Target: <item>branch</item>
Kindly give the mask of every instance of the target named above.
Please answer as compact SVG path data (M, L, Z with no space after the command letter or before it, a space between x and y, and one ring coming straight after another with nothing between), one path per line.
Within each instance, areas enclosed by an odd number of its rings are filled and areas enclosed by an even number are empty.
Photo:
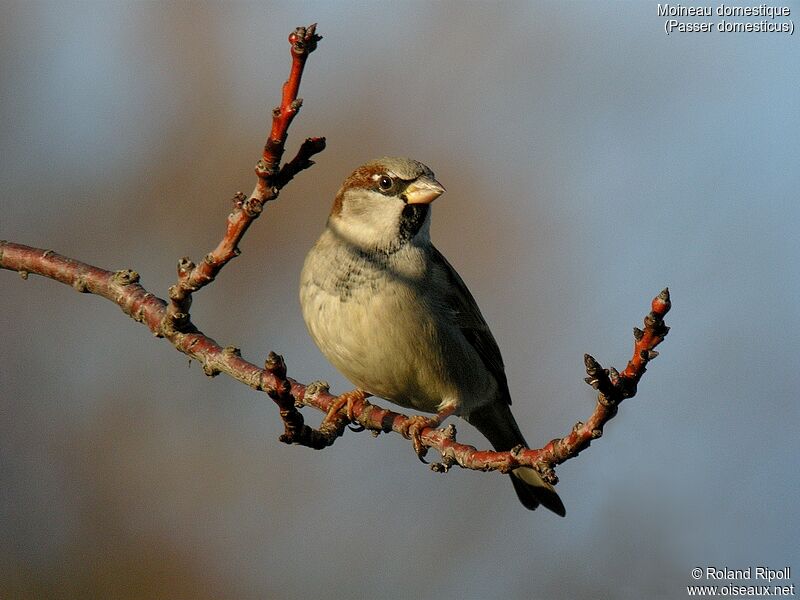
M442 462L432 464L432 470L445 473L453 464L469 469L507 473L520 466L530 466L538 470L549 483L556 484L558 480L554 470L556 466L576 456L602 435L605 424L615 416L620 402L636 395L638 383L645 372L647 364L659 355L654 349L662 342L669 330L663 319L671 307L669 290L665 289L651 302L651 311L644 319L644 329L634 328L634 345L633 356L622 373L613 368L603 369L595 359L586 353L584 358L587 375L586 382L598 391L595 409L586 422L577 422L568 435L551 441L541 449L515 448L507 452L481 451L472 446L458 443L455 439L456 431L452 424L445 428L436 430L429 428L423 430L421 440L425 447L436 449L442 456ZM354 419L363 427L377 433L391 431L404 432L403 424L410 417L367 403L352 410ZM316 401L313 394L307 394L300 402L327 411L330 400Z
M290 36L292 67L284 86L280 105L274 109L271 130L256 168L257 182L251 197L237 192L223 238L198 266L185 256L178 263L178 282L169 288L168 301L157 297L139 285L139 276L134 270L108 271L46 250L0 240L0 268L18 272L25 280L31 272L66 284L81 292L99 295L118 305L123 312L188 356L200 362L206 375L215 376L222 372L254 389L266 392L278 406L285 429L280 441L319 449L329 446L343 434L348 423L356 423L376 434L393 431L407 436L409 417L367 402L362 395L350 393L337 397L330 394L324 381L306 385L287 377L284 359L271 352L262 369L242 358L238 347L223 347L192 324L189 313L193 293L212 282L223 267L240 252L238 245L252 222L261 214L265 203L276 198L295 175L314 164L311 157L325 149L325 138L307 138L294 158L280 167L289 127L303 102L297 96L306 60L320 39L315 26L297 28ZM453 424L443 429L424 429L421 433L422 446L439 450L443 461L431 466L442 473L454 465L470 469L506 472L520 466L534 466L550 483L556 483L555 466L575 456L601 435L605 424L615 415L620 401L633 396L649 361L658 356L654 349L669 332L663 320L671 305L667 289L653 300L651 313L644 320L644 330L634 329L634 355L623 372L602 368L590 355L586 355L587 382L599 391L596 407L586 423L578 422L569 434L535 450L518 447L506 452L483 451L457 442ZM308 405L327 414L319 430L309 427L298 409Z
M228 215L225 235L218 245L197 265L185 256L178 261L178 282L169 289L169 304L163 325L164 330L190 331L193 327L188 314L192 299L192 294L213 281L220 270L233 258L241 254L238 245L251 224L261 213L265 203L278 197L280 191L297 173L312 166L311 156L325 149L324 137L306 139L294 159L279 169L290 124L298 112L302 102L297 96L306 60L309 54L315 50L321 37L316 34L316 23L307 28L298 27L288 37L291 47L292 64L289 76L283 87L281 104L273 110L272 128L256 167L257 183L250 198L238 191L233 200L233 211Z
M80 292L97 294L114 302L128 315L147 326L156 336L166 338L179 350L202 364L204 372L211 377L223 372L257 390L267 392L278 406L285 426L281 441L319 449L330 445L342 434L347 423L353 420L376 434L391 431L403 433L408 416L365 401L349 407L351 419L345 414L335 415L334 426L325 431L315 430L305 425L297 407L309 406L327 413L337 404L338 397L331 395L323 382L304 385L286 376L286 366L281 356L271 353L263 369L243 359L236 347L223 347L198 330L185 333L163 326L167 308L166 302L146 291L138 282L139 274L129 270L111 272L61 256L51 251L0 241L0 267L17 271L25 278L34 273L65 283ZM648 362L657 356L654 349L665 337L669 329L663 321L671 306L669 293L666 288L652 301L652 311L644 320L644 330L634 329L635 342L633 356L622 374L612 368L605 370L589 355L585 356L588 383L598 390L597 402L593 413L585 423L579 421L566 436L553 440L540 449L516 448L505 452L483 451L456 441L453 424L443 429L425 428L420 435L423 446L437 450L442 456L442 462L431 465L435 471L446 471L452 466L485 471L495 470L506 473L519 466L533 466L552 483L557 482L554 467L574 457L602 435L604 425L616 415L618 405L625 399L633 397Z
M291 45L292 65L289 77L284 84L281 104L272 111L273 118L271 131L263 150L263 154L256 166L256 173L259 179L254 196L267 200L275 198L283 184L291 179L296 172L313 164L309 161L295 163L297 158L282 168L286 171L280 179L279 167L283 152L289 126L302 105L302 99L297 97L301 78L308 55L315 50L322 37L316 34L316 23L306 28L298 27L290 34L288 39ZM324 138L313 139L321 144L324 149ZM306 141L314 145L312 139Z
M0 240L0 268L17 271L23 279L27 279L31 273L41 275L70 286L78 292L95 294L116 303L125 314L148 327L152 333L169 341L180 351L201 363L205 374L212 377L223 372L257 390L267 392L276 402L280 409L290 411L286 401L286 380L292 396L299 401L303 400L307 387L285 377L285 365L281 368L275 364L279 358L270 357L264 370L242 358L237 347L223 347L200 331L181 332L163 324L167 313L167 302L146 290L139 282L139 274L131 270L108 271L61 255L55 252ZM316 391L312 405L326 411L335 398L329 394ZM296 420L291 426L293 430L298 428Z

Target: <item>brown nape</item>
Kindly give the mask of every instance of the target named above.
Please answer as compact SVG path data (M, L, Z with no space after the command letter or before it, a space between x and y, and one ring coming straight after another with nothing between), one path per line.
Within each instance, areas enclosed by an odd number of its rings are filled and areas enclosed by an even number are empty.
M343 198L345 189L343 185L339 190L335 198L331 211L331 215L337 215L341 214Z

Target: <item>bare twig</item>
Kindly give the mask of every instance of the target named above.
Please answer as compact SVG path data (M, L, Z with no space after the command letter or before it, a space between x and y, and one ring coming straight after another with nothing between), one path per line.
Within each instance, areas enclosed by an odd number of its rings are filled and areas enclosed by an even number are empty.
M283 152L289 126L302 105L302 99L297 96L305 62L309 54L315 50L318 42L322 37L316 34L316 23L306 28L298 27L288 37L291 47L292 65L289 77L284 84L281 104L273 110L273 118L271 131L264 148L262 156L256 166L256 173L259 179L252 196L265 202L276 197L280 188L276 184L276 178L280 171L279 167ZM324 148L324 138L316 138L321 141ZM291 179L290 175L285 181Z
M292 391L292 385L286 377L286 366L283 357L271 351L265 363L265 371L274 377L278 386L264 390L277 403L280 410L280 415L284 423L285 431L279 438L281 442L306 446L316 449L321 449L331 445L342 434L347 422L345 418L336 417L332 428L316 430L305 424L302 414L298 411Z
M278 197L280 191L298 172L314 164L309 158L325 149L325 138L319 137L306 139L294 159L279 169L290 124L299 110L302 100L297 97L307 57L316 47L322 36L316 35L316 23L307 28L298 27L289 36L292 64L289 76L283 87L281 104L273 110L272 128L256 167L257 183L250 197L238 192L233 199L233 211L228 215L225 235L216 247L197 265L185 256L178 261L178 282L169 289L169 303L163 326L181 331L192 331L189 313L193 293L213 281L221 269L233 258L240 254L239 243L251 224L261 213L265 203Z

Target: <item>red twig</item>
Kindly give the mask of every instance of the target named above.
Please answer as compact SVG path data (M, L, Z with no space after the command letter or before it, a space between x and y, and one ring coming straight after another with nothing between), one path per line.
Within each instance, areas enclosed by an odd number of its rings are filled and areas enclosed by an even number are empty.
M318 41L322 39L316 32L316 23L306 28L298 27L288 38L291 45L292 65L289 77L283 86L283 90L281 104L273 110L273 116L271 132L264 147L262 157L256 165L256 173L259 179L253 195L265 201L276 197L280 188L276 184L275 178L280 172L279 167L283 152L289 126L302 105L302 99L297 97L301 78L308 55L316 49Z
M221 269L233 258L241 254L238 245L251 224L261 213L265 203L276 198L283 187L299 172L313 165L312 156L325 148L325 138L319 137L306 139L294 159L279 169L290 124L296 115L303 101L297 97L306 60L322 38L315 33L316 23L307 28L298 27L288 36L291 47L292 64L289 76L283 87L281 104L273 110L272 128L261 157L256 166L257 183L250 197L238 192L233 200L233 211L228 215L225 235L216 247L197 265L185 256L178 261L178 282L169 289L169 304L162 328L189 332L192 328L189 316L192 294L214 280Z
M265 371L271 375L276 381L275 387L266 389L269 396L279 405L280 415L284 423L285 431L279 438L283 443L304 445L316 449L321 449L331 445L342 434L348 420L338 416L333 419L334 423L330 428L317 430L305 425L303 415L298 411L292 391L292 383L286 378L286 367L283 357L271 351L265 363Z

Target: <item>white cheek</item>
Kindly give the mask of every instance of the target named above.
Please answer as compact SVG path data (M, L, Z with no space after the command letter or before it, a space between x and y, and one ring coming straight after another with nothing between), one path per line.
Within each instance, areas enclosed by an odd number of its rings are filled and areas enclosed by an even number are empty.
M404 204L400 199L389 198L373 192L363 198L349 198L344 202L341 213L330 221L331 228L346 242L365 249L391 245L398 237L400 218Z

